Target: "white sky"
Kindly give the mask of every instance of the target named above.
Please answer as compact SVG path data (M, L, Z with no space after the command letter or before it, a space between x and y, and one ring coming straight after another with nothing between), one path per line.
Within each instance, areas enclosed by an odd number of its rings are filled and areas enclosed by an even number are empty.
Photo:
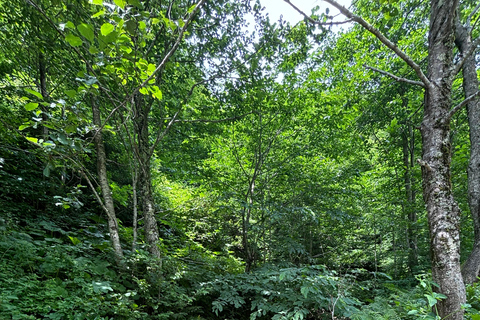
M278 21L281 15L283 15L283 19L293 24L294 24L303 19L301 15L287 3L283 0L260 0L261 4L265 7L265 12L268 13L272 22ZM325 13L325 10L328 6L330 10L329 15L336 15L340 12L325 2L321 0L291 0L292 3L299 8L304 12L309 15L311 14L311 9L316 6L320 7L319 13ZM339 0L338 2L344 6L348 7L352 0ZM339 17L333 20L337 21L341 21L345 20L343 16L339 16Z

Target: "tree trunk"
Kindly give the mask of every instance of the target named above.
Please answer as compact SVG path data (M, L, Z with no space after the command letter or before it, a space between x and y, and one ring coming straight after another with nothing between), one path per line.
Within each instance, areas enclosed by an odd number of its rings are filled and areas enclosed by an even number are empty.
M38 57L39 59L38 64L39 62L39 88L44 101L47 101L48 96L47 85L47 74L45 60L43 53L40 53ZM42 116L42 121L45 122L48 120L47 111L48 108L42 105L41 104ZM44 141L48 140L49 131L47 127L44 125L42 125L42 134Z
M462 273L465 283L472 283L476 281L480 270L480 125L480 100L478 97L467 103L467 109L471 147L470 148L470 157L467 171L468 175L468 202L474 226L474 243L472 251L464 264L462 268ZM476 93L479 87L479 82L477 77L475 55L470 55L465 61L463 68L463 89L466 98ZM471 46L471 37L470 26L461 24L458 16L456 22L455 42L461 54L468 52Z
M451 162L450 123L449 115L452 80L454 36L455 27L454 22L458 1L431 0L431 6L430 19L428 67L428 79L432 82L426 89L426 99L421 130L423 144L422 149L422 160L423 194L427 209L432 257L432 271L433 281L439 285L439 291L448 297L438 303L439 315L443 318L447 317L451 320L463 320L463 311L461 307L466 300L465 288L460 269L460 238L459 234L460 210L453 197L452 191L450 166Z
M151 178L150 163L151 158L149 141L148 116L150 108L143 105L143 101L140 96L138 96L134 103L135 112L134 127L137 138L137 148L136 148L138 163L138 184L139 182L143 214L145 234L146 240L149 246L149 250L152 255L159 260L159 269L161 269L161 254L159 246L159 233L155 213L155 205Z
M403 158L405 170L404 177L404 182L407 201L406 209L407 217L407 241L409 249L408 262L409 272L413 274L418 264L418 252L416 228L417 218L415 205L416 197L414 186L413 170L414 164L414 136L413 129L411 124L407 124L405 132L403 136Z
M102 191L104 206L107 215L110 237L114 251L116 260L119 267L123 262L123 253L119 237L118 228L113 199L111 190L108 182L106 164L106 154L101 129L102 122L101 124L100 110L92 97L92 103L93 123L97 129L94 136L94 141L97 154L97 172L99 179L100 186Z

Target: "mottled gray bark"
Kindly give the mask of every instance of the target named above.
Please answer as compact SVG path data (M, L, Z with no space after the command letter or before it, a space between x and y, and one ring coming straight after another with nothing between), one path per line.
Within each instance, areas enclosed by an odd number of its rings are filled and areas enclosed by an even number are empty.
M448 297L438 303L439 315L443 318L447 317L451 320L463 320L463 311L461 307L466 300L465 288L460 268L460 238L459 234L460 210L453 197L451 181L451 170L450 117L449 117L452 82L454 35L455 26L454 22L458 1L431 0L430 25L428 39L429 48L427 77L430 82L426 89L426 98L424 110L424 118L421 125L422 143L422 160L423 194L427 209L432 257L432 278L439 286L438 291Z
M116 260L118 265L122 265L123 259L123 254L118 231L118 224L115 211L111 188L110 188L107 176L106 161L106 155L101 128L102 124L101 121L100 110L92 97L92 104L93 122L97 130L94 136L94 142L97 154L97 174L99 179L99 183L102 191L103 201L103 207L106 212L110 237L114 251Z
M415 204L416 200L416 193L414 187L414 178L413 169L415 164L414 160L415 138L412 126L411 124L407 124L403 137L403 160L405 169L404 178L405 191L407 200L405 208L407 219L407 241L409 248L409 255L408 264L410 272L413 273L418 264L418 253L416 225L417 223L417 217Z
M466 107L468 116L470 140L471 145L470 150L470 157L467 171L468 175L468 201L474 227L474 243L472 251L464 264L462 268L462 273L465 283L472 283L476 281L480 271L480 124L480 98L477 97L468 102ZM463 77L463 89L466 98L476 93L479 89L479 82L477 77L475 55L471 55L466 58L462 69ZM457 16L456 23L455 42L461 54L466 54L470 50L472 43L470 25L463 25Z
M138 95L134 103L135 112L134 127L137 140L136 150L138 163L138 181L143 213L145 236L147 242L149 246L149 251L153 256L159 260L159 269L161 269L161 252L159 246L159 233L155 213L155 205L152 184L150 165L151 153L150 154L148 118L150 107L143 105L143 99Z

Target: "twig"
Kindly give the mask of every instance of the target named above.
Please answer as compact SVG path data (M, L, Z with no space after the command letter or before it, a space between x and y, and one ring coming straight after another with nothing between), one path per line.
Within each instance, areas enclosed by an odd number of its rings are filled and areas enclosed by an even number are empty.
M463 66L467 58L475 52L480 43L480 36L472 42L468 51L463 55L461 59L454 67L455 67L451 75L452 78L456 76L459 73Z
M391 41L377 29L371 25L362 18L354 14L349 10L337 2L333 0L324 0L328 3L332 5L339 10L342 14L361 25L364 28L374 35L378 39L411 67L415 72L425 86L425 88L432 88L433 85L423 72L418 64L414 62L412 58L405 53L395 44Z
M379 73L387 76L392 78L397 81L402 82L409 83L407 84L417 85L422 87L425 88L425 84L423 82L411 80L405 78L399 77L391 73L372 67L369 66L364 64L363 66L366 68Z
M466 98L461 102L449 111L445 118L445 121L449 121L456 112L457 112L464 106L472 100L476 98L476 97L480 95L480 90L477 91L477 92Z

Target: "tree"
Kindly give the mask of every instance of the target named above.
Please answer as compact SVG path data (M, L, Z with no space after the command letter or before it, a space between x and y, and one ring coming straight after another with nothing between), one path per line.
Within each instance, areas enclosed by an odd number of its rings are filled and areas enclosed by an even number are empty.
M464 23L461 22L461 17L457 16L455 22L455 43L460 53L465 59L462 69L463 83L463 89L465 98L469 100L466 104L468 118L470 138L470 158L467 171L468 175L468 201L474 227L474 242L472 251L462 267L462 274L466 284L472 283L476 281L480 271L480 128L478 124L480 121L480 110L479 83L477 73L475 55L470 52L476 47L472 42L472 31L471 20L480 7L478 4L471 12Z
M453 81L466 60L473 52L468 52L455 65L454 58L455 20L459 1L446 2L434 0L430 1L430 23L428 37L428 62L427 75L423 72L420 66L415 62L396 45L370 24L333 0L326 0L348 18L359 24L375 36L387 47L412 68L420 81L415 81L389 74L393 78L399 81L421 86L425 89L424 117L421 125L422 145L422 158L419 162L422 168L423 194L427 208L432 256L432 272L433 278L439 285L439 291L447 297L439 305L439 316L454 319L463 319L462 305L466 298L464 285L460 270L460 238L459 234L460 210L453 196L450 178L451 149L450 138L450 119L466 102L451 108L450 103ZM317 23L321 23L310 18Z

